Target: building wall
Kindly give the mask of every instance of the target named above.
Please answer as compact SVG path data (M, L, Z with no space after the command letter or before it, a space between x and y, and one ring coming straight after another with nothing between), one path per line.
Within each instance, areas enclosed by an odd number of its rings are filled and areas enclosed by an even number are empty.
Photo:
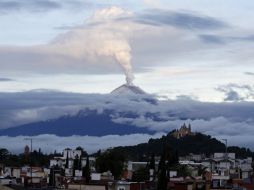
M130 190L130 185L121 184L117 184L114 190Z
M78 159L81 155L81 150L77 150L65 149L63 152L63 158L66 159L67 158L67 154L68 154L68 158L71 159L75 159L76 156L78 156Z
M60 167L62 167L65 163L66 162L60 159L53 159L51 160L50 161L50 167L58 165Z
M214 158L225 158L226 157L226 153L214 153ZM231 159L235 159L235 153L227 153L227 157Z
M15 169L17 168L13 169L13 177L20 178L21 170L22 169Z
M68 189L75 190L106 190L106 187L101 185L85 185L73 184L69 184L68 187Z

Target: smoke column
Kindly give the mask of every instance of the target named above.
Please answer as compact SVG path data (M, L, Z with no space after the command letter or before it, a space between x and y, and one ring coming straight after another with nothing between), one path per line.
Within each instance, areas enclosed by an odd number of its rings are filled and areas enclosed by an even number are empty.
M111 38L110 40L104 43L104 47L101 49L96 49L97 53L102 55L113 56L116 61L121 67L123 70L126 77L126 81L127 85L133 85L134 76L133 74L131 60L131 48L127 40L123 39L125 38L123 36L122 39Z
M131 15L131 13L117 7L110 7L96 12L89 22L84 24L84 26L77 28L75 28L64 34L59 36L52 42L51 51L54 51L64 55L69 55L79 59L85 57L92 57L94 61L99 57L98 61L105 62L99 58L104 56L111 57L120 65L123 70L126 77L126 81L127 85L133 85L134 76L132 70L131 57L131 48L128 40L128 36L130 35L131 31L130 27L121 23L117 22L117 19Z
M128 26L124 26L114 21L122 17L124 18L132 15L132 13L118 7L111 7L96 12L94 16L94 21L97 22L102 22L107 25L107 23L110 27L110 30L108 27L104 28L102 33L100 35L101 39L100 40L101 44L100 44L99 48L95 49L96 52L103 55L113 56L123 69L126 77L126 83L129 85L133 85L134 76L132 70L131 57L132 59L131 52L131 48L128 41L127 37L130 30Z

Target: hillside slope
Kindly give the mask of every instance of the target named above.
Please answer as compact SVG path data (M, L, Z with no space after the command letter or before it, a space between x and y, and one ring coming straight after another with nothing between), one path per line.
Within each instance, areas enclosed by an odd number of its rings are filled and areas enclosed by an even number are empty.
M73 116L64 116L57 119L32 123L27 124L11 128L5 129L0 130L0 136L9 136L13 137L22 135L27 136L34 136L44 134L53 134L59 136L68 136L77 135L86 136L84 135L93 136L118 135L124 135L141 133L144 134L154 134L155 132L143 127L138 127L128 124L124 124L114 123L111 116L114 112L112 110L108 110L101 113L97 113L97 111L91 110L84 110ZM136 117L129 114L125 113L127 117Z
M160 155L165 144L167 144L175 151L177 151L179 156L185 156L191 153L198 154L205 154L208 156L216 152L225 152L225 144L216 139L211 137L211 136L200 133L196 133L196 135L192 136L186 136L182 138L178 139L172 136L171 132L161 138L157 139L151 139L146 143L139 144L135 146L116 147L111 151L117 151L121 152L127 156L131 160L135 160L139 161L147 159L148 155L154 154L158 156ZM254 153L248 149L235 146L233 147L228 147L228 151L236 153L236 157L241 158L248 157L246 156L254 157Z

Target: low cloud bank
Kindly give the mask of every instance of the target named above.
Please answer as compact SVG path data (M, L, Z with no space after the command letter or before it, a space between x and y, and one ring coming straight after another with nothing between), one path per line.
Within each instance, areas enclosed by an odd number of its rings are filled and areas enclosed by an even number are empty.
M125 135L121 136L117 135L109 135L101 137L85 136L80 136L60 137L53 135L48 135L48 134L36 136L33 137L33 149L37 151L40 147L43 153L52 153L56 150L58 152L62 152L63 149L68 147L74 149L79 146L83 147L88 153L93 153L99 150L99 149L103 150L112 147L120 146L135 145L141 143L147 142L151 138L160 138L164 133L158 133L154 135L140 134ZM25 145L30 145L30 142L26 141L27 136L10 137L4 136L0 137L1 144L1 148L6 148L10 151L14 153L23 153Z
M249 136L254 134L254 102L247 102L243 101L237 102L224 102L220 103L202 102L190 99L166 100L155 100L154 97L148 95L142 96L118 96L95 94L81 94L42 90L24 92L14 93L0 93L0 117L1 121L0 128L7 128L16 126L27 123L57 118L64 115L75 115L81 110L96 110L99 114L111 109L110 114L113 122L120 123L125 123L139 127L145 127L160 133L164 133L180 127L184 122L191 123L193 131L196 131L211 135L215 137L220 136L226 136L229 142L243 144L248 144L248 147L254 148L248 139ZM78 138L82 142L82 138ZM115 142L117 146L120 144ZM0 141L5 143L5 140Z

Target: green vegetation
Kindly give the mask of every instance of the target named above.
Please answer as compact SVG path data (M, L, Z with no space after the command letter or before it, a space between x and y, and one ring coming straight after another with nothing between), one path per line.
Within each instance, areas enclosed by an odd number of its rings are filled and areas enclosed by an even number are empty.
M133 173L132 177L132 181L138 182L142 182L150 180L149 179L149 170L146 166L145 168L141 168L139 169L134 172Z
M26 165L30 165L32 162L32 166L49 166L49 161L55 156L57 156L57 154L43 154L40 150L38 151L34 150L33 152L28 155L22 154L16 155L11 153L6 149L0 149L0 163L2 163L8 166L20 167Z
M86 166L82 168L82 177L85 177L86 183L89 183L91 179L90 174L91 174L90 167L89 157L87 156L86 162Z
M2 148L0 148L0 163L2 163L6 166L20 167L26 165L31 165L37 167L49 167L50 159L52 159L55 157L63 156L61 154L56 152L48 154L43 153L39 148L38 152L37 150L35 150L27 155L22 153L23 154L13 154L6 149ZM87 155L87 154L82 148L82 153L83 155ZM79 167L80 163L77 163L78 167ZM78 162L80 162L79 159Z
M124 167L124 162L126 161L125 157L126 156L116 149L110 149L105 152L101 153L100 150L97 154L96 165L96 170L99 172L104 172L111 171L111 172L115 178L115 179L119 179L123 171Z
M150 155L155 154L155 156L160 156L163 150L164 142L166 142L177 152L179 156L185 156L191 153L198 154L205 154L207 157L216 152L225 152L226 147L222 142L208 135L197 133L195 135L182 137L183 138L178 139L172 136L171 133L158 139L149 139L148 143L144 143L133 146L117 147L112 150L121 152L127 160L142 161L148 161ZM254 159L254 153L248 149L234 146L232 147L228 147L228 152L232 152L236 153L236 158L253 157Z

